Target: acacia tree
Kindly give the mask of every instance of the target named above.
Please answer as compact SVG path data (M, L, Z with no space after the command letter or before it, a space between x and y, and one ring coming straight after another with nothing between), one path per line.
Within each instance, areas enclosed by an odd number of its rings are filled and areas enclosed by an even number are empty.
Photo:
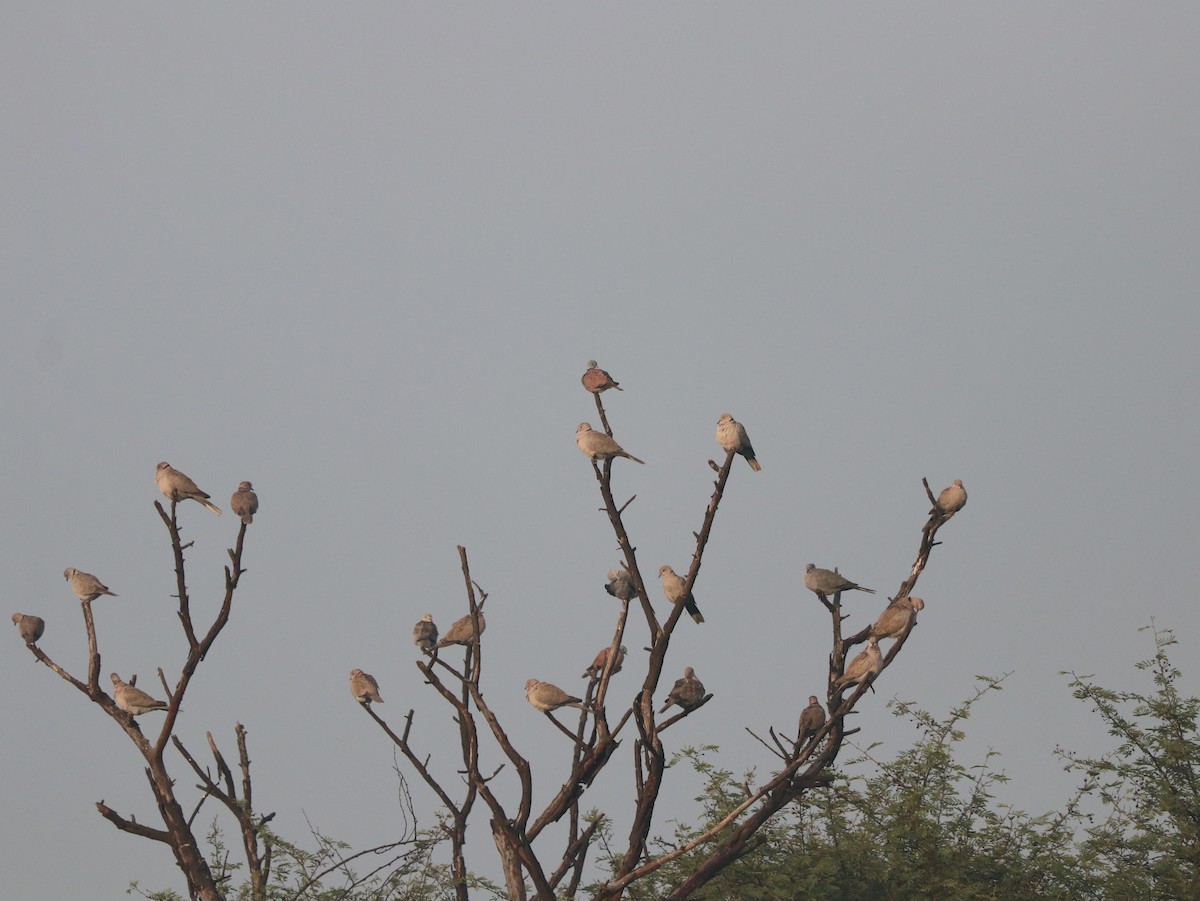
M1200 733L1197 729L1200 699L1180 694L1181 673L1169 656L1169 648L1176 644L1174 633L1151 626L1155 643L1155 656L1137 663L1137 669L1151 673L1154 685L1153 692L1118 691L1099 686L1091 675L1068 673L1075 698L1088 702L1120 744L1114 751L1099 757L1061 748L1057 752L1071 770L1085 773L1085 793L1100 800L1108 816L1088 828L1082 851L1089 864L1103 873L1113 897L1168 899L1200 897Z
M468 821L480 801L485 808L510 901L524 901L531 893L541 901L578 897L588 853L599 833L614 864L610 878L586 889L593 901L616 901L633 885L686 854L694 865L662 897L675 901L687 898L758 844L760 833L780 811L815 787L828 784L845 736L859 730L845 728L845 718L902 649L916 620L912 615L876 667L856 683L842 680L850 650L865 642L875 643L871 627L843 637L840 591L818 595L830 616L831 643L827 698L830 715L814 735L799 731L794 739L769 730L770 741L758 739L777 759L777 770L760 786L745 785L745 796L719 819L682 846L659 853L651 849L651 835L668 759L663 737L666 730L707 703L711 694L680 712L661 720L655 706L672 637L696 582L737 451L727 451L723 464L708 460L717 477L701 523L683 589L664 622L657 621L636 550L622 517L634 497L618 505L612 487L613 455L591 460L599 493L635 594L621 601L603 667L591 678L574 732L546 714L570 739L570 775L541 811L533 810L533 770L485 699L481 611L487 596L472 578L465 548L459 548L471 632L460 664L449 662L435 650L415 664L424 680L445 701L458 728L464 788L456 800L415 747L413 710L409 710L397 734L365 700L362 708L388 736L444 806L457 899L469 898L464 846ZM580 795L614 758L622 731L629 730L632 737L631 776L636 795L629 834L617 848L603 812L581 815ZM640 691L630 705L608 709L609 685L627 628L644 628L649 645ZM936 536L954 512L944 512L923 479L931 514L924 524L914 563L901 580L891 604L909 597L938 542ZM488 756L487 735L516 775L516 804L505 804L493 785L505 765ZM534 847L548 827L566 817L566 833L560 848ZM606 435L614 436L598 391L594 400ZM628 619L634 596L641 615Z

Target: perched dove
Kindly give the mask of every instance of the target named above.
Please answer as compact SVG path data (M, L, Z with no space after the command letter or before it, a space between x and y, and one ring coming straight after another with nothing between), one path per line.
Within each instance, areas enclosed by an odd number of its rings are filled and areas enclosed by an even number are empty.
M923 609L925 605L923 600L918 597L903 597L892 602L879 616L872 628L871 635L877 638L897 638L903 634L909 629L910 623L915 622L917 612Z
M379 693L378 685L374 677L355 667L350 674L350 689L355 700L368 707L371 702L385 703Z
M544 713L566 706L574 707L580 709L587 709L585 705L580 698L569 695L560 688L550 683L542 682L536 679L528 679L525 686L525 695L530 705Z
M598 368L596 360L588 360L587 369L583 375L581 381L586 390L594 394L599 394L610 388L621 390L619 383L612 379L608 372Z
M961 480L957 479L950 486L942 490L939 495L935 506L931 508L930 513L940 513L948 517L963 508L967 500L967 494Z
M698 706L705 696L704 686L696 676L692 667L688 666L684 670L683 678L676 680L668 696L664 705L659 712L664 713L672 704L676 704L684 710L689 711Z
M209 500L210 495L199 489L195 482L184 474L173 468L166 462L160 462L157 466L155 478L158 486L163 495L173 502L177 502L188 499L194 499L217 515L221 515L222 510Z
M629 601L637 596L637 590L630 573L625 568L609 570L607 576L609 580L605 586L606 591L612 596L624 601Z
M454 622L443 637L434 646L439 649L454 644L465 646L471 645L475 637L473 617L469 614ZM478 613L479 631L480 635L486 630L486 622L481 609Z
M826 720L826 712L820 704L816 696L809 696L809 704L800 714L798 733L798 744L803 745L816 735L824 725Z
M18 612L12 615L12 621L16 626L22 639L29 644L35 643L44 634L45 623L42 618L32 615L23 614Z
M119 596L111 591L93 575L78 570L72 567L64 569L64 578L71 582L71 588L79 599L84 602L89 602L102 595Z
M585 678L596 678L600 677L609 657L610 646L606 646L597 654L589 668L581 675ZM620 645L618 652L610 674L614 675L621 671L627 651L626 646Z
M755 457L755 453L743 425L733 419L731 413L723 413L719 418L716 433L717 442L727 451L732 451L745 457L753 471L761 471L761 467Z
M813 563L807 564L803 582L806 588L820 595L830 596L838 592L852 590L859 590L869 593L876 593L873 589L866 588L846 579L838 573L827 569L817 568Z
M682 602L688 612L696 623L704 623L705 619L701 613L691 592L684 594L686 580L681 577L668 565L662 565L659 571L664 595L673 604Z
M169 707L166 702L156 700L144 691L122 681L117 673L112 673L110 677L114 687L114 698L118 707L132 716L135 716L156 710L165 710Z
M431 614L427 613L415 625L413 629L413 643L426 654L431 653L435 646L438 639L438 629L432 618Z
M601 459L616 457L625 457L641 465L644 461L624 451L616 441L603 432L597 432L592 429L589 423L583 421L577 428L576 438L579 449L594 462Z
M251 523L259 505L258 499L250 481L241 481L237 490L231 497L231 508L235 515L239 516L242 522L247 524Z
M868 640L868 647L856 656L846 668L845 673L835 684L835 688L840 689L849 684L861 684L866 681L868 677L878 673L881 666L881 654L878 647L877 639L872 635Z

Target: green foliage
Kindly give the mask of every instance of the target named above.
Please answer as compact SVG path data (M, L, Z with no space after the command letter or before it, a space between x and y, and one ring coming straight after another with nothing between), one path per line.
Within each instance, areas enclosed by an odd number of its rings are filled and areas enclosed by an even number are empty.
M1200 897L1200 740L1196 726L1200 699L1182 697L1177 687L1182 675L1169 659L1168 649L1177 643L1172 632L1151 626L1156 646L1154 656L1137 664L1139 670L1151 673L1154 687L1150 694L1102 688L1091 677L1069 673L1074 696L1090 703L1120 744L1110 755L1092 757L1060 749L1069 769L1086 773L1085 792L1101 803L1108 816L1088 828L1082 851L1089 865L1104 873L1111 887L1111 898L1171 899Z

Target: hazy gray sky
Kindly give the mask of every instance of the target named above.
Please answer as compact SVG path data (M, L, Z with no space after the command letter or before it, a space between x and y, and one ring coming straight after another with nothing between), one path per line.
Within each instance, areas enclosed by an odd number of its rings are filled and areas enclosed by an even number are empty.
M861 739L895 753L914 737L883 709L898 694L941 714L973 690L975 673L1014 673L969 724L972 755L994 748L1013 780L1003 799L1036 813L1059 805L1075 782L1050 755L1056 743L1096 752L1113 744L1057 672L1074 669L1121 688L1143 687L1131 665L1152 653L1149 620L1196 641L1197 427L1200 9L1190 4L816 5L768 4L23 4L0 12L0 188L5 578L12 608L46 618L45 651L72 671L86 672L82 621L61 571L69 565L97 574L121 595L95 604L105 672L176 675L183 657L167 538L155 511L154 465L168 459L225 505L240 479L252 479L261 497L233 619L189 692L178 734L198 753L208 730L230 751L236 721L248 727L258 805L285 836L303 840L305 819L358 846L399 833L391 746L348 696L351 667L376 674L393 724L416 708L415 746L435 754L454 746L453 727L412 664L411 624L427 610L444 626L466 610L455 544L468 546L474 578L490 593L485 692L550 793L566 773L565 741L522 698L529 676L582 689L578 675L609 637L615 609L601 586L618 554L574 427L596 413L577 379L593 356L627 388L606 404L619 441L648 465L616 463L615 487L648 575L664 562L684 570L711 490L715 421L727 409L748 427L764 471L736 465L696 590L707 624L681 623L667 669L693 665L716 699L669 734L669 747L714 742L733 771L773 764L742 727L792 726L809 693L823 694L829 618L798 581L805 562L836 566L881 594L846 599L856 629L871 620L910 567L927 504L920 483L963 479L971 496L918 587L928 606L905 652L860 707ZM94 801L154 822L139 756L116 726L30 656L13 630L0 657L4 730L0 864L9 898L121 898L128 882L183 888L167 849L119 833L95 813ZM236 518L184 508L195 607L214 611ZM626 749L586 801L621 815L632 788ZM695 782L680 772L661 815L692 818ZM491 843L482 829L469 846L475 868L491 869ZM635 692L636 653L611 697ZM433 823L433 798L415 787L422 825Z

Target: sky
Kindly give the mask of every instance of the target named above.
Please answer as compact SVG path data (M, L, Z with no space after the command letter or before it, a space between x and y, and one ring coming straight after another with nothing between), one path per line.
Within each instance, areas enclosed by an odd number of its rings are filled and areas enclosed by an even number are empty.
M993 750L1010 780L999 800L1036 814L1057 807L1077 782L1052 754L1057 745L1095 754L1115 745L1060 671L1131 691L1151 688L1134 664L1154 653L1148 624L1175 631L1186 692L1200 690L1183 654L1200 632L1192 559L1197 545L1200 150L1198 7L1186 4L547 4L8 4L0 14L0 267L4 569L12 608L47 620L41 648L77 676L87 673L83 624L62 569L91 571L119 594L94 604L104 669L154 686L159 665L173 682L184 659L168 538L156 512L155 464L167 459L225 506L240 480L251 479L261 499L231 620L188 692L177 734L200 757L207 732L231 755L236 722L248 728L256 802L283 835L303 843L309 823L360 848L402 834L392 747L347 692L352 667L375 674L393 727L414 710L414 745L453 783L455 727L415 667L410 627L426 611L444 627L467 610L456 545L468 548L472 576L489 595L484 691L549 799L568 770L566 740L522 698L531 676L582 692L581 672L611 636L616 610L602 583L619 558L589 463L572 444L578 422L599 422L578 377L594 358L623 385L604 399L618 441L647 465L616 461L613 481L648 580L664 562L685 572L712 488L716 418L728 410L747 427L763 472L736 462L694 591L708 622L681 622L667 659L667 682L691 664L715 699L667 733L667 749L716 743L722 767L768 773L774 761L745 731L792 727L809 694L824 695L829 617L800 583L805 563L834 567L879 593L845 598L852 628L869 624L909 572L928 505L921 478L937 489L962 478L971 499L945 530L916 592L928 605L903 652L859 706L857 739L886 758L917 737L885 709L897 697L941 715L974 691L976 674L1011 675L967 723L966 764ZM184 889L167 849L119 832L95 813L96 800L151 824L156 816L139 755L113 721L32 658L13 629L0 656L4 729L0 864L10 897L122 898L128 883ZM194 610L215 614L238 521L182 505ZM585 799L627 825L631 739ZM673 770L659 822L694 817L695 776ZM644 636L630 636L631 658L609 697L633 697ZM467 848L472 868L495 872L483 817ZM420 825L434 824L433 795L412 786ZM182 796L196 802L183 761L171 758Z

